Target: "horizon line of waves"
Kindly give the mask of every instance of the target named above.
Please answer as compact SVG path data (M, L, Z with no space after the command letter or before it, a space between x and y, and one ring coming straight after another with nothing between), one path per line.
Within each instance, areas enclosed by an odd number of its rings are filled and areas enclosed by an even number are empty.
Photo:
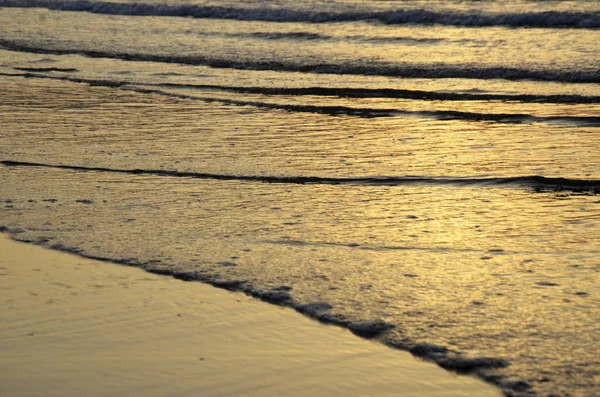
M248 94L259 94L277 96L332 96L342 98L379 98L451 101L500 101L530 103L583 104L600 104L600 96L591 96L571 94L544 95L528 94L482 94L458 93L388 88L348 88L326 87L301 87L297 88L283 87L237 86L227 86L211 84L149 83L144 83L143 86L153 86L171 88L210 90ZM13 67L13 69L26 72L27 73L6 73L0 72L0 75L14 77L36 78L66 81L77 83L83 83L93 86L120 87L139 84L131 81L79 78L79 77L38 74L48 72L61 72L65 73L78 72L75 68L55 68Z
M578 179L559 177L547 177L536 175L508 177L436 177L412 176L392 177L388 176L374 177L329 177L307 176L279 176L214 174L188 171L139 169L119 169L103 167L95 167L59 164L52 164L6 160L0 160L0 164L6 167L26 167L47 168L86 172L99 172L166 177L189 178L211 180L257 182L279 184L300 184L374 186L440 185L493 187L510 186L532 188L535 192L567 191L600 194L600 179Z
M318 23L371 21L392 25L414 24L419 25L439 25L473 27L506 26L512 27L600 29L600 12L551 11L516 13L444 12L421 9L400 9L385 11L366 11L330 12L267 8L242 8L218 6L192 5L178 5L154 3L119 3L100 1L78 0L0 0L0 7L31 8L44 8L56 11L70 11L112 15L185 17L275 22L297 22Z
M600 70L574 71L522 69L511 67L496 66L476 68L465 65L444 65L394 64L373 62L367 65L363 62L341 64L325 63L308 64L277 61L259 61L205 57L201 56L160 55L156 54L113 52L84 49L48 48L35 46L23 43L0 39L0 47L8 50L42 54L65 55L80 55L95 58L105 58L129 61L169 63L198 66L205 66L218 69L231 69L264 71L262 70L323 74L346 75L382 76L391 77L437 79L447 78L480 79L484 80L499 79L516 81L523 80L574 83L600 83Z

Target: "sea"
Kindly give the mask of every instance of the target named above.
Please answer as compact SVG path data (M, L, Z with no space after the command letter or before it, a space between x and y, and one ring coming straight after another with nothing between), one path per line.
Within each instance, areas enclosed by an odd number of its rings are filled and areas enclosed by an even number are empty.
M147 271L245 293L399 349L458 373L474 375L497 386L507 396L600 396L600 1L189 0L0 0L0 229L17 239L84 256L143 268Z

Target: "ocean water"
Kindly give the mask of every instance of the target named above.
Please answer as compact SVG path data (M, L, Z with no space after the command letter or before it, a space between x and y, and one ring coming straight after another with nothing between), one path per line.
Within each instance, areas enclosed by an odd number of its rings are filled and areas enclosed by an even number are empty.
M144 0L140 1L0 0L0 229L20 239L90 257L104 259L247 293L404 350L454 371L476 375L514 396L595 396L600 392L600 3L592 1L418 1L335 0L277 1Z

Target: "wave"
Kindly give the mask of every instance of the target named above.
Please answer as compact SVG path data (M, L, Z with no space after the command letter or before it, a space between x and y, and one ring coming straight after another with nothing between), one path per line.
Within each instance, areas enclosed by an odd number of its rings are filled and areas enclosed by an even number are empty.
M138 85L128 82L105 80L98 80L29 74L20 74L0 73L0 75L43 78L89 84L91 86L117 87L138 93L162 95L176 98L197 100L210 103L219 103L236 106L251 106L264 109L273 109L291 112L313 113L334 116L352 116L364 118L375 118L405 116L409 116L442 120L462 120L480 122L490 122L515 124L540 122L565 124L577 126L600 127L600 116L537 116L529 114L509 113L483 113L448 110L426 111L418 111L398 109L373 108L321 105L299 105L241 100L190 95L168 92L155 88L142 88L146 86L183 87L178 84L146 84ZM209 85L205 86L199 85L197 87L215 87ZM248 92L241 88L239 92ZM182 86L188 88L189 84Z
M600 96L590 96L561 94L555 95L515 94L485 94L453 93L400 89L376 88L344 88L322 87L305 87L299 88L277 87L241 86L228 86L208 84L189 84L167 83L149 84L145 82L145 86L156 86L169 88L198 89L250 94L293 96L324 96L346 98L383 98L452 101L504 101L528 103L584 104L600 104ZM78 83L83 83L94 86L120 87L133 84L129 81L90 79L67 76L48 75L35 73L0 73L5 76L48 79L68 81ZM13 68L17 70L41 72L56 71L60 72L75 71L78 69L64 68Z
M267 40L330 40L334 38L333 36L325 35L317 33L307 32L253 32L251 33L241 33L227 34L228 38L229 37L257 38Z
M266 40L275 41L336 41L340 42L351 41L355 41L371 43L401 43L405 45L414 45L435 44L447 41L463 44L482 44L482 42L477 40L465 39L453 40L442 38L425 38L405 36L389 36L345 35L334 36L318 33L301 31L291 32L267 32L269 31L256 32L232 33L208 31L210 32L196 32L195 35L206 37L219 37Z
M262 70L325 74L381 76L409 78L429 78L433 79L448 78L524 80L549 81L572 83L600 83L600 70L581 71L525 69L499 66L493 67L475 67L467 65L434 64L430 65L370 62L367 64L360 61L340 64L328 63L296 63L292 61L268 61L219 58L196 55L165 55L141 53L114 52L86 49L49 48L26 43L0 39L0 47L9 50L44 54L67 55L82 55L95 58L109 58L130 61L172 63L228 69L251 70Z
M80 247L65 245L48 237L40 236L32 238L26 235L27 230L21 227L0 225L0 233L7 233L13 240L28 243L94 260L138 267L150 273L171 277L186 282L202 282L215 287L245 294L275 305L292 308L299 313L322 323L346 328L359 337L378 341L391 348L407 351L416 357L432 362L449 371L460 374L470 374L498 387L508 396L520 391L531 387L526 381L506 380L503 375L499 375L494 371L511 365L505 358L483 356L470 357L452 348L425 342L419 342L407 337L396 338L389 332L397 328L396 324L379 319L352 319L341 313L332 313L333 305L324 301L315 301L307 303L298 300L293 292L293 287L282 285L265 289L256 288L250 280L235 278L223 278L219 275L206 272L202 269L194 271L185 271L170 269L159 259L125 258L108 254L101 255L90 253Z
M30 74L20 74L0 73L0 75L15 77L29 77L68 81L78 83L83 83L93 86L99 86L119 88L140 93L161 95L184 99L191 99L211 103L219 103L236 106L251 106L264 109L273 109L291 112L298 112L322 114L334 116L352 116L364 118L374 118L404 116L409 116L442 120L458 120L492 122L513 124L542 122L551 123L558 123L579 126L600 127L600 116L537 116L528 114L508 113L483 113L447 110L429 111L413 111L398 109L372 108L357 108L345 106L301 105L261 102L209 97L194 95L188 95L163 91L155 88L142 88L146 86L189 88L189 85L171 84L149 84L137 85L131 82L74 78L62 76L50 76ZM198 85L193 88L204 88L215 89L213 85ZM250 92L254 90L238 87L240 92Z
M280 87L233 86L181 84L166 83L157 85L165 87L201 89L210 89L229 92L272 95L299 96L333 96L343 98L384 98L453 101L506 101L528 103L590 104L600 103L600 96L566 95L568 94L550 95L518 94L486 94L452 93L415 90L378 88L371 89L367 88L347 88L313 87L294 88Z
M67 1L63 0L0 0L0 7L19 7L24 8L35 7L61 11L73 11L115 15L159 16L206 18L277 22L301 22L316 23L370 21L393 25L417 24L422 25L440 25L474 27L502 26L548 28L580 28L595 29L600 28L600 12L584 12L554 11L515 13L498 13L434 11L422 9L399 9L387 11L324 12L271 8L243 8L216 6L162 4L152 3L117 3L100 1L78 0Z
M218 32L197 32L196 34L200 36L215 37L241 38L280 41L339 41L343 42L348 41L355 41L371 43L400 43L406 45L414 45L437 44L443 42L452 42L461 44L478 45L485 43L479 40L465 39L451 40L453 39L431 37L389 36L347 35L334 36L318 33L301 31L291 32L270 32L265 32L234 33Z
M141 93L165 95L185 99L193 99L208 102L215 102L237 106L252 106L257 108L282 110L290 112L299 112L323 114L334 116L353 116L365 118L374 118L404 116L410 116L443 120L454 120L481 121L503 123L517 123L551 122L573 125L584 125L590 127L600 127L600 116L536 116L528 114L506 113L483 113L447 110L429 111L412 111L399 109L369 108L357 108L345 106L299 105L238 100L187 95L166 92L156 89L147 89L133 86L126 89Z
M63 72L65 73L78 72L78 69L72 68L68 68L46 67L36 68L34 67L14 67L15 70L17 70L29 72Z
M422 177L416 176L394 177L327 177L305 176L275 176L215 174L183 171L167 170L132 169L118 169L102 167L91 167L71 165L51 164L5 160L1 160L0 164L7 167L38 167L87 172L105 172L136 175L151 175L156 176L219 180L224 181L240 181L286 184L352 185L373 186L437 185L478 186L496 187L501 186L514 186L531 188L537 192L560 191L569 191L596 194L600 194L600 180L575 179L558 177L528 176L484 178L470 177Z
M355 36L344 36L343 39L365 41L365 42L386 43L393 43L412 44L416 45L427 44L435 44L448 40L443 38L426 38L404 37L381 37L371 36L357 35ZM464 40L464 42L472 42L472 40Z
M265 40L296 40L315 41L340 40L342 41L353 40L372 43L400 43L408 45L436 44L447 40L442 38L420 38L404 36L392 37L384 37L357 35L339 36L333 36L310 32L254 32L250 33L234 33L230 34L216 33L211 33L208 35L217 35L230 37L247 38L253 38ZM473 40L461 40L461 42L469 43Z

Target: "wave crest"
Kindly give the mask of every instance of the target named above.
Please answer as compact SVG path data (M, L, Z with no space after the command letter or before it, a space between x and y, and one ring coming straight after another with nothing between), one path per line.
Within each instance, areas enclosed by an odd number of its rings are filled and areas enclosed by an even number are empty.
M21 42L0 39L0 47L9 50L44 54L67 55L75 54L98 58L109 58L129 61L174 63L201 66L224 69L257 70L327 74L380 76L410 78L425 78L440 79L444 78L489 79L551 81L571 83L600 83L600 70L585 70L581 71L561 70L541 70L499 66L481 67L475 67L468 65L437 64L431 65L392 63L379 63L373 62L366 64L361 62L333 63L306 63L290 61L270 61L218 58L200 55L165 55L130 52L112 52L100 50L48 47Z
M332 22L344 22L373 21L386 24L401 25L409 24L478 27L500 26L548 28L579 28L596 29L600 28L600 12L567 12L553 11L518 13L504 13L496 14L476 12L465 13L432 11L421 9L400 9L388 11L321 12L271 8L245 8L193 5L181 5L146 3L119 3L83 0L70 1L30 0L0 0L0 7L43 8L59 11L73 11L115 15L158 16L228 19L250 21L323 23Z
M0 165L8 167L34 167L49 168L87 172L104 172L137 175L152 175L156 176L221 180L232 180L254 182L285 184L308 184L386 186L400 186L414 184L438 185L475 186L511 186L532 188L537 192L561 191L565 190L593 194L600 194L600 180L593 180L537 176L538 175L525 176L485 178L471 177L426 177L416 176L394 177L328 177L306 176L275 176L213 174L185 171L165 170L131 169L117 169L102 167L94 167L27 162L7 160L1 160Z

